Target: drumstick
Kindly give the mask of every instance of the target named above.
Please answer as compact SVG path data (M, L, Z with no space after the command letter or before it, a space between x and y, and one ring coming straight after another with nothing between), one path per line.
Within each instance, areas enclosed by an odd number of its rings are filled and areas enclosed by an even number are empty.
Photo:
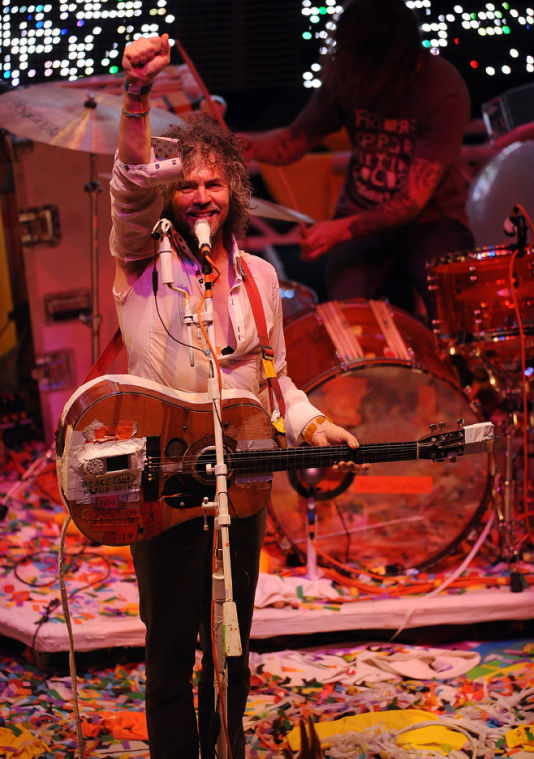
M224 130L230 131L224 119L216 107L209 91L191 59L180 42L179 38L175 38L175 43L184 61L190 70L208 104L213 116ZM284 172L281 166L277 166L278 173L287 194L289 198L289 202L295 211L300 212L295 196ZM299 221L298 224L302 235L307 229L305 222Z
M190 70L210 108L212 114L223 130L230 131L222 116L219 112L206 86L191 59L188 55L178 39L176 38L175 43L179 50L184 61Z
M301 212L292 189L288 181L286 174L281 166L277 166L279 177L287 194L289 198L289 204L293 207L296 212ZM297 221L301 234L305 233L307 229L305 222L301 221Z

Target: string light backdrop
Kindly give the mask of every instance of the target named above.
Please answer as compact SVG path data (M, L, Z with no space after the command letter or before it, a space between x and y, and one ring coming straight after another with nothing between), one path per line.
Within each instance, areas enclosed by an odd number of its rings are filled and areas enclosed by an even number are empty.
M140 36L168 32L172 40L177 34L210 88L225 94L250 90L299 87L305 89L320 86L320 55L328 49L341 5L335 0L324 0L318 5L312 0L195 0L194 4L183 0L147 2L140 0L61 1L39 4L2 0L1 37L1 77L4 85L13 87L58 79L71 79L98 74L112 74L120 72L120 58L125 42ZM442 54L458 66L467 81L475 103L509 88L529 81L534 70L531 33L534 22L534 9L526 2L474 2L453 4L448 0L406 0L407 5L416 11L421 21L424 46L436 54Z
M434 54L442 54L457 66L467 81L473 96L479 101L500 93L504 90L530 81L534 72L534 59L532 47L534 20L534 6L524 2L474 2L454 4L448 0L406 0L406 5L415 11L420 21L424 47ZM311 0L302 0L302 11L307 27L302 34L303 41L314 44L317 57L303 73L303 84L305 88L320 87L320 68L319 57L331 48L337 15L343 10L336 0L327 0L318 6Z

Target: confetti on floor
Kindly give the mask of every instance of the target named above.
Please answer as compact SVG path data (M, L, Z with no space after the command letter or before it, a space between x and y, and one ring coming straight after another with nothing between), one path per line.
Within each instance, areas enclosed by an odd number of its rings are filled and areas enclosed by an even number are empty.
M534 751L534 631L531 619L522 625L522 638L496 643L498 625L487 641L432 645L423 636L419 646L401 642L366 641L350 645L334 634L313 650L314 640L300 641L300 648L266 651L268 644L257 644L251 657L252 685L245 718L248 759L272 759L278 756L299 719L311 715L322 729L343 727L342 737L329 737L326 758L385 756L389 759L407 759L407 748L397 744L398 733L385 727L360 728L363 715L423 710L431 719L454 724L470 735L468 752L442 744L438 749L409 745L411 757L450 755L459 759L510 756L521 759L521 752ZM1 536L0 605L9 618L26 612L31 615L32 642L0 638L0 758L75 759L78 740L72 687L65 654L48 654L38 646L44 625L64 626L64 619L58 599L57 552L62 515L50 466L45 466L39 477L26 486L20 479L35 453L29 447L15 455L0 479L2 493L12 493ZM77 688L87 759L102 757L148 759L144 717L144 668L141 649L122 648L114 641L109 649L77 654ZM110 552L93 546L74 532L67 536L70 603L75 626L137 617L135 586L128 550ZM288 585L298 586L285 601L299 609L331 609L357 600L426 593L436 588L442 570L396 577L363 576L341 584L338 577L329 578L328 593L315 593L302 580L302 570L275 569ZM448 593L466 593L472 588L502 585L503 566L482 556ZM521 565L525 586L534 581L533 565Z
M430 718L467 729L478 742L477 757L512 756L522 749L534 749L534 638L501 642L467 643L436 647L378 642L353 646L251 653L252 685L245 718L248 759L272 759L281 755L281 748L300 717L311 716L320 725L359 715L398 711L415 710L426 712ZM86 743L86 759L108 756L127 759L148 759L148 749L143 739L144 669L141 650L92 653L90 661L82 657L77 666L77 682L81 721ZM0 727L0 757L6 730L14 735L24 729L32 739L27 756L49 759L71 759L76 755L77 735L70 678L66 661L39 667L29 663L20 650L0 654ZM385 677L365 679L355 684L353 675L359 658L420 662L428 660L427 651L433 659L440 650L446 663L452 652L469 654L466 660L479 662L459 677L447 678L443 670L435 669L440 678L420 679L385 672ZM339 750L339 741L328 739L333 751ZM325 749L325 757L335 756ZM488 746L493 746L493 753L488 754ZM410 748L421 751L421 745ZM354 752L345 755L360 757Z

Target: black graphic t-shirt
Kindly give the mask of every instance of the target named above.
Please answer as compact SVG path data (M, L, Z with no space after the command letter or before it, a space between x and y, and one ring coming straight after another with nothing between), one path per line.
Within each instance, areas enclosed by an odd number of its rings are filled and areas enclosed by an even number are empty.
M357 203L359 198L372 204L381 203L391 198L404 183L415 150L416 126L414 118L389 119L376 116L363 109L356 109L353 115L351 128L352 140L355 147L350 164L351 186L355 190L351 194Z
M352 149L345 185L335 209L338 215L349 215L385 202L395 196L404 186L410 165L416 157L446 164L446 171L433 196L415 221L422 223L445 218L455 218L467 224L465 209L466 189L460 166L460 153L465 127L470 117L470 98L465 84L455 68L440 56L425 55L420 69L414 78L410 91L395 118L384 118L361 108L347 110L339 102L334 104L323 86L317 91L294 123L314 138L322 137L345 127L351 142Z

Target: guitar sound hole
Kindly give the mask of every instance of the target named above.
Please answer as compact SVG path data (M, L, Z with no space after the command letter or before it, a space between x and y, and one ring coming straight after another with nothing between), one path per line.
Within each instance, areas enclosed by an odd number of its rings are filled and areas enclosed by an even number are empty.
M183 439L179 438L173 438L169 440L165 448L165 455L169 458L179 459L183 456L187 448L187 444Z

